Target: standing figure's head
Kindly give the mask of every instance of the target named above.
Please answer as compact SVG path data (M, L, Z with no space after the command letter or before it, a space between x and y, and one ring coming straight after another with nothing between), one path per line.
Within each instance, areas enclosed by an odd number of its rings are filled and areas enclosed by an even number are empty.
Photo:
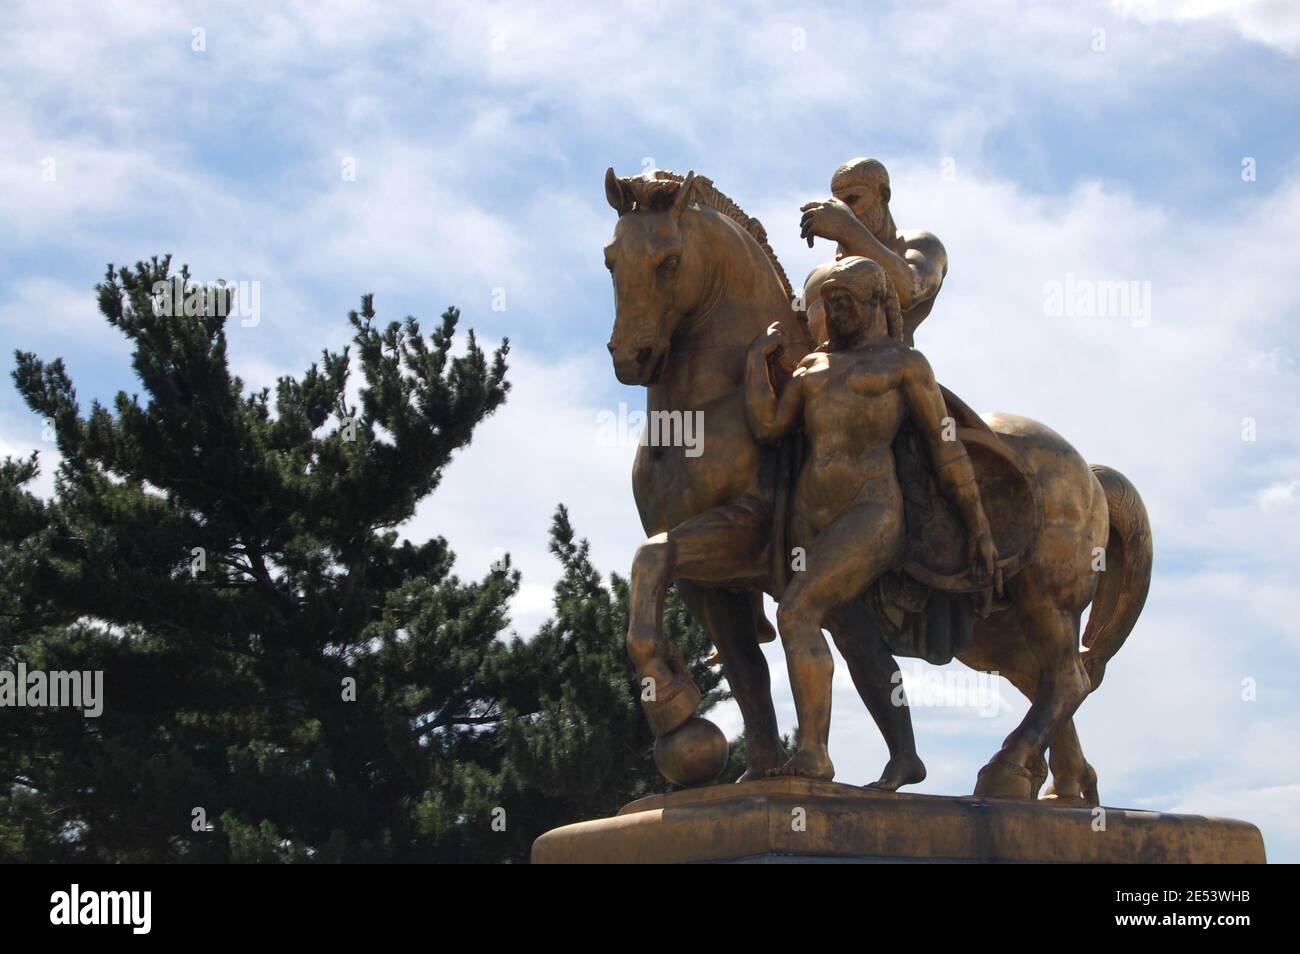
M861 157L846 162L837 169L831 180L831 193L849 206L860 222L880 239L892 239L894 235L888 233L892 224L888 205L891 195L888 172L883 164L876 159Z
M820 293L826 314L830 351L839 350L879 335L885 335L903 343L905 339L900 304L895 290L883 267L868 259L856 256L843 259L830 269L820 287Z

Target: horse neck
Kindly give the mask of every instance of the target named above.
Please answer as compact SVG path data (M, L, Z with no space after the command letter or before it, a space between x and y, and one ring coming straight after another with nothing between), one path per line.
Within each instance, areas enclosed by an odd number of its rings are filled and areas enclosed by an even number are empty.
M697 408L743 384L747 348L774 320L785 323L787 340L796 341L803 335L781 282L765 252L751 236L729 219L710 208L690 211L683 222L685 254L692 254L692 245L706 257L707 264L702 293L696 308L683 317L672 340L671 351L660 382L647 390L649 409Z

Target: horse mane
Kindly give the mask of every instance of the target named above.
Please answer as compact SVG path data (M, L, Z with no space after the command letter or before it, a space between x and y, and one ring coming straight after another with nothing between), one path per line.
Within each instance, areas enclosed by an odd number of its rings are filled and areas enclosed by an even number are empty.
M737 203L719 190L708 177L695 175L692 184L692 198L732 220L754 239L764 252L775 270L788 299L793 297L792 286L775 253L768 243L765 229L760 221L744 212ZM634 198L638 209L650 211L663 211L671 206L685 177L667 170L655 170L652 174L653 178L633 177L621 179Z

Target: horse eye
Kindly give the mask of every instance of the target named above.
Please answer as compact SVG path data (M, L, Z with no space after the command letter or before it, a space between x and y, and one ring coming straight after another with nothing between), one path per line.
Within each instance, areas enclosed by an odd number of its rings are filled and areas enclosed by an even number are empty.
M680 262L680 255L671 255L660 263L659 268L660 272L664 274L671 274L675 272L679 266Z

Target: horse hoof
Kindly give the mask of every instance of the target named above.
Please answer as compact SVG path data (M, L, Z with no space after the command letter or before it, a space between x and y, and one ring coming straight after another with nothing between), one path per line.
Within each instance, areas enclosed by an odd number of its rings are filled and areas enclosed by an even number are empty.
M683 673L677 673L669 686L659 691L655 699L642 701L643 710L652 733L657 738L665 736L685 723L696 711L701 699L701 693L689 676Z
M1100 804L1097 792L1097 775L1092 766L1085 763L1083 770L1076 776L1062 779L1055 776L1040 800L1054 804L1075 807L1096 807Z
M1032 798L1033 780L1030 772L1022 766L1004 760L994 759L987 764L979 771L974 792L975 796L995 797Z

